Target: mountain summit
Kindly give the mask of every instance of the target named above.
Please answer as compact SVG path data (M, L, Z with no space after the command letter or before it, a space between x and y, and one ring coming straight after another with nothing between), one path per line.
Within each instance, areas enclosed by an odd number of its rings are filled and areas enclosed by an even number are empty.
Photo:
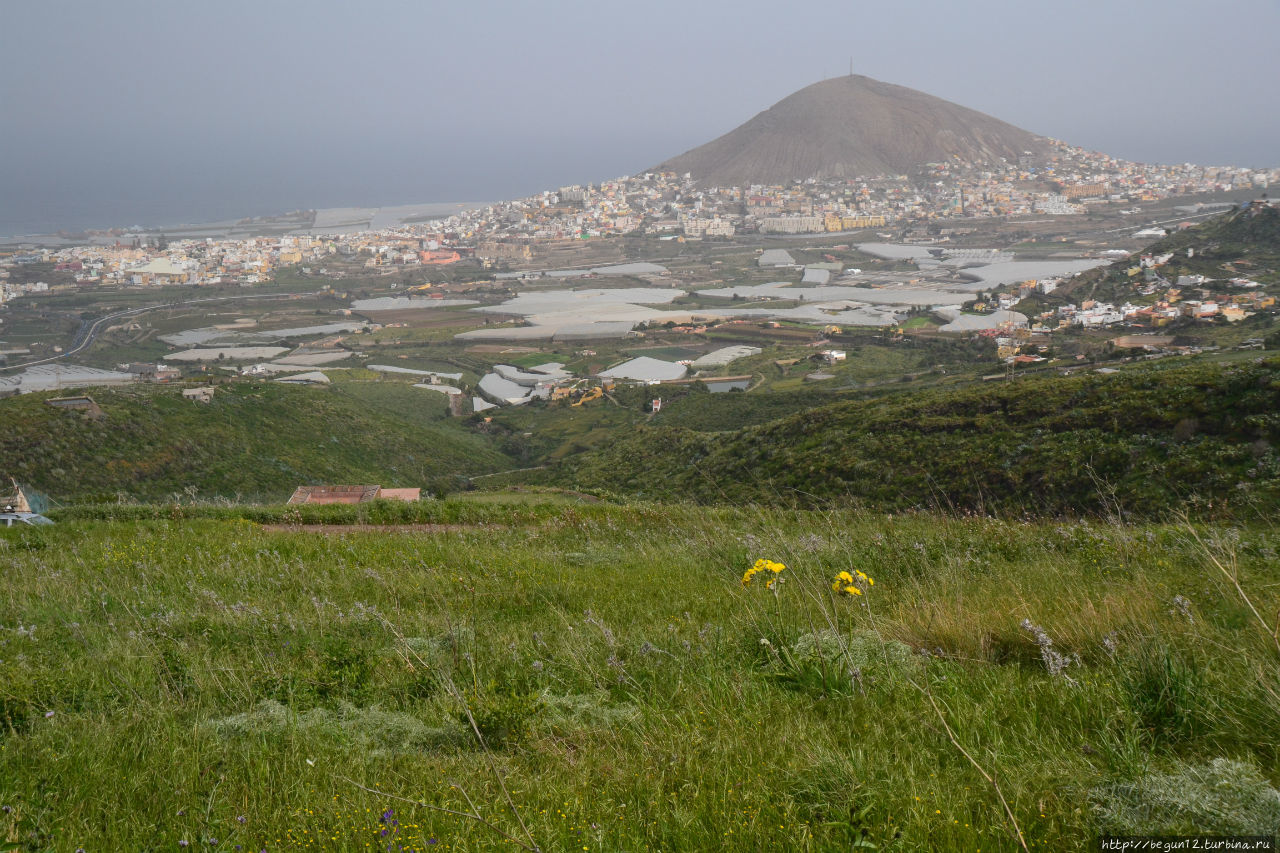
M701 185L771 184L812 177L831 178L909 173L923 163L950 161L954 156L970 163L1013 161L1028 151L1039 161L1048 148L1043 139L1000 120L922 92L857 75L827 79L799 90L725 135L658 165L653 171L689 172Z

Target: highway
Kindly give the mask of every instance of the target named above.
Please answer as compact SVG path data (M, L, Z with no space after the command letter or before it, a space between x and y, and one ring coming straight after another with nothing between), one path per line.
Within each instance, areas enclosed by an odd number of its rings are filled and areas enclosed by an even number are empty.
M74 338L72 347L59 354L46 358L0 367L0 371L17 370L52 362L72 356L88 348L105 325L111 321L127 316L165 308L175 308L204 303L254 299L289 298L297 294L280 294L272 293L215 297L211 297L132 308L108 314L91 322L83 321Z

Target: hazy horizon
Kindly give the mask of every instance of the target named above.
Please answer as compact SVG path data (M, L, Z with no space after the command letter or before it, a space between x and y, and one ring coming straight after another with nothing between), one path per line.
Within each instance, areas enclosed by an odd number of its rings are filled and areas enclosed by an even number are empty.
M1280 4L1266 0L1229 0L1213 7L1226 41L1205 23L1202 5L1140 1L1118 8L1096 1L1053 11L993 0L956 6L919 2L872 9L816 0L791 5L784 16L761 0L689 7L661 0L637 12L572 1L538 7L492 2L437 9L389 0L352 8L334 2L257 4L236 0L196 7L156 6L134 0L104 6L84 0L22 1L4 12L0 44L0 106L6 142L0 161L0 234L217 220L313 208L506 199L637 172L723 134L801 87L850 70L945 98L1037 133L1134 161L1266 167L1280 165L1280 95L1264 81L1280 76L1274 33L1280 30Z

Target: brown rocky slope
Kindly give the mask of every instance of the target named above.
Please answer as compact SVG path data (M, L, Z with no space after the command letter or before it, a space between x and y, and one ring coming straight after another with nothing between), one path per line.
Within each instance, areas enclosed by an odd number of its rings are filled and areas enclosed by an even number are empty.
M922 164L947 161L955 157L972 164L1012 161L1028 151L1039 161L1047 152L1047 141L1001 120L918 91L855 74L821 81L796 92L725 135L656 166L652 171L690 172L701 185L775 184L797 179L909 174Z

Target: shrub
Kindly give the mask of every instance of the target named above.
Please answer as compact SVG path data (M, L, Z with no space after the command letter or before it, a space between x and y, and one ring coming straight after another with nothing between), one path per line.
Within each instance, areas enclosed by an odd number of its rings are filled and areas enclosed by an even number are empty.
M632 704L611 704L609 693L603 689L585 694L559 695L545 689L538 695L536 702L541 720L555 729L590 727L607 727L630 722L638 716L638 709Z
M803 634L795 640L781 657L782 669L780 676L786 681L806 689L824 689L839 692L857 691L867 680L888 679L912 664L913 658L910 647L898 641L886 640L873 631L857 631L848 636L839 635L829 629Z
M433 751L445 748L455 748L467 743L468 734L460 727L445 721L433 727L412 714L385 711L376 707L359 707L342 701L334 712L324 708L312 708L300 714L273 700L264 700L250 711L210 721L205 726L222 740L273 737L295 731L314 735L318 737L353 744L375 754L396 754Z
M370 682L374 666L373 651L362 646L357 641L341 635L332 635L325 638L320 651L320 662L316 692L322 698L345 698L358 702L368 701L372 692Z
M842 838L843 846L849 849L862 848L874 849L877 845L870 839L874 834L877 815L864 790L864 782L847 755L822 748L810 757L810 764L790 775L788 792L798 805L799 811L809 822L831 828L835 837Z
M1280 831L1280 795L1252 765L1217 757L1206 764L1183 765L1168 774L1149 774L1134 782L1114 784L1093 789L1090 793L1090 801L1103 831L1122 834L1171 835L1209 832L1230 835L1274 835Z
M1187 654L1161 644L1140 645L1132 658L1122 667L1119 679L1129 707L1136 717L1140 726L1157 739L1174 742L1191 737L1198 732L1212 701L1205 688L1204 678L1197 662Z
M486 745L495 748L518 742L526 735L537 708L535 699L527 694L510 689L502 690L492 687L489 691L481 692L471 691L465 697L470 714ZM471 726L466 711L460 711L456 716L459 723L466 727Z

